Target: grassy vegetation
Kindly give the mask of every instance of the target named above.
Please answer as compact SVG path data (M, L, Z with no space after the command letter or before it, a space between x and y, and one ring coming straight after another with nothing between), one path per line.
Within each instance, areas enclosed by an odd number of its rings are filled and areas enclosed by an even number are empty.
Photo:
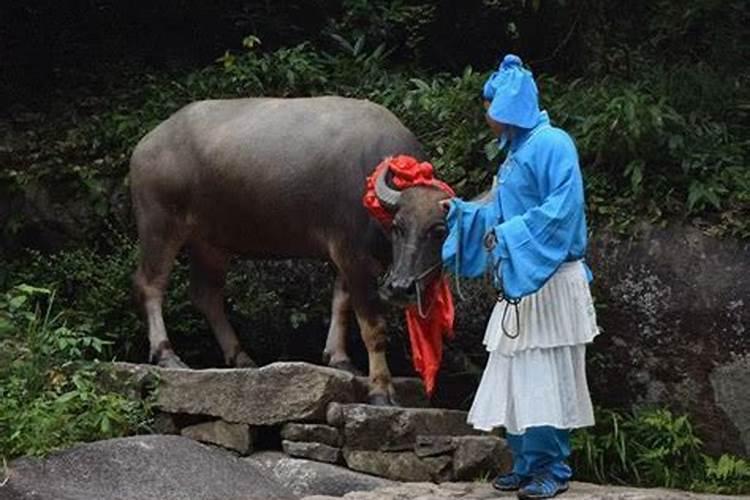
M728 494L750 493L750 462L727 453L717 458L706 455L702 450L703 443L694 433L689 419L685 416L677 416L664 409L643 409L625 414L607 410L598 410L596 428L575 431L573 435L574 467L578 479L608 484L621 484L686 489L705 492Z

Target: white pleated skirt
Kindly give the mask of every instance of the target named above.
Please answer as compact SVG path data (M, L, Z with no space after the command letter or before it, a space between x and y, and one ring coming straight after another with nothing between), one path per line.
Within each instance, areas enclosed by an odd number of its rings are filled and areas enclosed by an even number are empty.
M519 434L529 427L546 425L562 429L570 429L594 425L594 417L586 377L585 360L586 346L599 333L592 299L582 261L563 264L540 291L523 299L518 307L518 324L515 308L504 303L496 303L485 333L484 343L490 355L467 420L477 429L488 430L503 426L509 433Z

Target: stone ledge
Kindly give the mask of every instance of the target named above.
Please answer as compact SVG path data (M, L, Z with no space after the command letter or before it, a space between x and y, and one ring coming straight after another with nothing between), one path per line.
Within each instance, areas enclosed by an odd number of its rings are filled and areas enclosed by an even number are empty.
M329 425L342 428L345 446L349 449L357 450L404 451L414 449L418 435L441 435L454 436L479 434L466 421L467 413L459 410L382 407L359 404L340 404L334 403L329 406L326 417Z
M165 412L216 416L228 422L255 425L276 425L291 421L324 421L327 404L334 402L354 403L357 391L354 376L338 370L300 362L278 362L256 369L168 369L147 365L113 363L116 374L141 383L150 379L158 380L156 408Z
M398 452L387 452L360 450L350 450L344 449L344 458L347 465L350 469L398 481L445 481L451 477L451 456L442 456L420 458L412 451Z
M283 451L288 455L293 457L306 459L333 464L341 462L341 449L324 444L307 442L296 442L284 440L282 444Z
M284 440L302 442L309 442L320 443L335 447L341 447L344 443L339 429L331 426L319 424L311 424L289 423L283 426L281 432L281 436Z

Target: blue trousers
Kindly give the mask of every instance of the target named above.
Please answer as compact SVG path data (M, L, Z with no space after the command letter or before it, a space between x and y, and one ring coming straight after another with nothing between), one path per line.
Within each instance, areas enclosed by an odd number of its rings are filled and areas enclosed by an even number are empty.
M570 432L566 429L558 429L548 426L528 427L523 434L507 434L506 438L511 448L513 459L513 472L524 478L546 473L550 473L559 481L568 481L572 476L572 469L565 461L570 455Z

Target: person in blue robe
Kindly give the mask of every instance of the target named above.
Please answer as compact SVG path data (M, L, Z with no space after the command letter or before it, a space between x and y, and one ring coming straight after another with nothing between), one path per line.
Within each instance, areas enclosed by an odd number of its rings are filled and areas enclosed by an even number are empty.
M482 92L488 125L497 136L500 148L508 152L499 169L490 195L481 201L466 201L456 198L443 202L449 233L442 250L445 270L470 279L489 274L500 295L484 338L490 356L468 419L477 428L505 427L514 460L512 472L498 476L492 484L500 490L517 490L520 498L549 498L567 489L572 472L566 461L570 454L570 429L594 424L585 373L585 346L599 333L588 285L592 273L583 261L586 252L587 236L583 182L575 143L566 132L552 125L547 112L539 109L537 84L518 56L509 53L486 82Z

